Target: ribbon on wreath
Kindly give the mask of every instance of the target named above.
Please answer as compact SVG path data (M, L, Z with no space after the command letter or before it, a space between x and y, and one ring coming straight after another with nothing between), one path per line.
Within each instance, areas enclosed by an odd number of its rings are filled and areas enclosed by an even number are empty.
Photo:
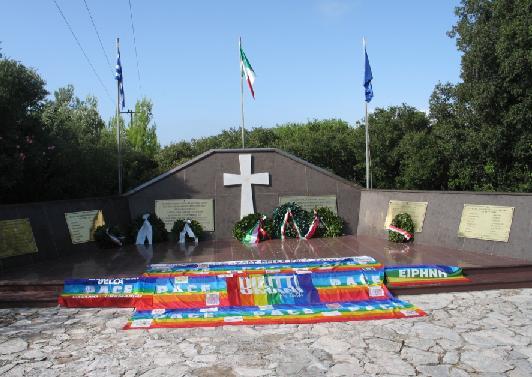
M307 233L304 238L307 239L311 239L318 228L320 223L320 220L316 209L314 209L314 218L311 224Z
M198 239L192 230L190 226L191 220L185 220L185 224L182 231L180 232L179 237L179 243L184 244L185 242L185 235L186 235L191 238L193 238L195 243L198 243Z
M296 238L303 238L300 231L298 226L297 225L293 216L290 208L289 207L287 211L285 214L284 218L283 223L281 226L281 238L282 240L286 239L286 227L291 218L292 221L292 226L294 230L295 230L297 235Z
M143 216L144 222L140 229L139 229L136 240L136 244L141 245L145 243L146 239L150 245L152 244L152 240L153 234L152 226L149 221L150 214L144 214Z
M395 232L400 234L404 236L406 240L409 240L414 237L413 234L410 233L403 229L396 227L392 225L389 225L387 229L387 230Z
M106 234L112 242L121 247L122 245L123 247L122 241L120 239L109 232L109 228L108 227L105 231Z
M265 216L257 221L253 228L249 230L243 238L242 241L243 243L254 244L259 243L261 239L262 240L267 238L271 238L267 231L264 229L264 225L263 220L264 222Z

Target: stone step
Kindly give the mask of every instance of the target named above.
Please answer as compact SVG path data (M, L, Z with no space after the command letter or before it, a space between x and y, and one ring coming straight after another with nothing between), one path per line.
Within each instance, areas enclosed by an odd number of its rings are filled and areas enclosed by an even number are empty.
M56 306L57 304L58 293L54 291L20 291L18 292L0 292L0 308L27 307L45 307Z

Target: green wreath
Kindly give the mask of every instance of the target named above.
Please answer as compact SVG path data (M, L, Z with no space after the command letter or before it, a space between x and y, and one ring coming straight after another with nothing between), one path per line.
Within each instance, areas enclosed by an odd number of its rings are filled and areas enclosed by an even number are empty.
M152 226L153 236L152 243L157 243L167 241L168 237L168 233L165 226L164 222L158 217L154 213L150 213L148 220ZM144 222L143 215L138 215L133 221L131 225L129 234L134 243L138 233Z
M411 217L408 213L400 213L395 216L392 221L391 225L404 230L413 235L414 235L415 226L414 222ZM408 241L403 235L394 231L389 231L389 240L393 242L399 243ZM409 240L413 240L413 236L412 238Z
M241 242L249 230L252 229L256 224L258 220L266 216L260 213L254 213L246 216L241 219L233 225L232 233L233 237ZM263 221L264 228L269 235L273 238L273 224L271 219L266 217Z
M186 220L182 219L177 219L174 223L171 232L176 236L177 240L179 240L179 236L182 231L183 231L185 224ZM191 220L189 225L195 235L198 239L198 240L202 238L203 234L203 229L200 223L195 220ZM186 239L191 239L188 235L184 235Z
M97 243L99 247L104 249L119 248L120 246L109 237L109 234L119 239L124 246L124 238L118 227L114 226L109 227L105 225L97 227L94 232L94 239Z
M320 223L314 237L340 237L343 233L344 223L343 219L335 214L329 208L323 207L317 208L317 213L320 220Z
M292 214L292 219L299 229L301 236L304 236L308 230L313 219L313 215L307 211L306 211L294 202L288 202L274 209L273 214L273 218L274 236L281 239L281 227L284 221L285 214L289 208ZM290 224L285 230L285 236L289 238L297 238L297 233Z

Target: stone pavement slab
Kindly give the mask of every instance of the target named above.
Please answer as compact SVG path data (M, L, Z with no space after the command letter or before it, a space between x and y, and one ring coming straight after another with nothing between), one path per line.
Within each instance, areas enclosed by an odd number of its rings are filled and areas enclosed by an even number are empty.
M61 308L27 309L0 309L0 376L199 376L424 376L532 376L532 289L475 292L436 294L401 297L428 311L428 316L421 318L307 325L243 326L189 329L120 330L131 313L131 309L65 309Z

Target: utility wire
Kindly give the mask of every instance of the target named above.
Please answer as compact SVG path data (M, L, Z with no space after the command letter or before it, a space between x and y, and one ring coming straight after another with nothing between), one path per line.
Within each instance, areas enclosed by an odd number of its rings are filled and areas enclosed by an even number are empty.
M136 43L135 28L134 29L133 14L132 9L131 0L128 0L129 7L130 13L130 18L133 37L135 55L136 57L136 61L138 80L139 90L142 95L142 87L141 82L139 65L139 61Z
M100 44L103 53L105 57L112 75L114 75L114 71L110 62L110 60L103 45L101 38L95 23L94 19L86 1L87 0L83 0L86 9L92 24L94 30L96 34Z
M59 12L70 31L78 46L82 52L87 62L91 68L94 74L102 86L110 101L114 104L114 103L111 97L107 88L98 74L95 68L82 46L79 40L73 30L71 26L60 7L56 0L53 0Z

